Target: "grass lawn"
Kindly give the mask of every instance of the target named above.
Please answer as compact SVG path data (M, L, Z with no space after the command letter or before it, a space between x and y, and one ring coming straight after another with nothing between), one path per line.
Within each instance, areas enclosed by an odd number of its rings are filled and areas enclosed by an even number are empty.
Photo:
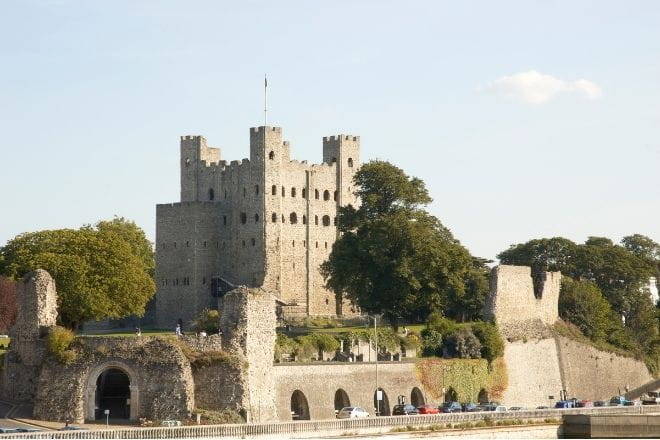
M87 332L79 333L78 336L97 337L125 337L136 336L134 331L124 330L119 331L93 332ZM170 330L160 329L152 329L146 330L142 329L142 336L170 334L174 335L174 331Z
M5 350L8 346L10 341L10 338L6 337L2 337L1 339L0 337L0 346L3 346ZM1 351L3 349L1 348L0 348Z

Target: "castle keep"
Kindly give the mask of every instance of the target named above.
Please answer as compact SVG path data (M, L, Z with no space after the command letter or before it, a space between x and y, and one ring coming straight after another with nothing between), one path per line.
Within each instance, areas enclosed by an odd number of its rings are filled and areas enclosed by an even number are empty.
M214 308L224 280L235 285L261 287L275 294L285 316L344 315L356 312L350 304L336 300L333 293L325 288L318 266L328 257L338 233L336 227L337 206L357 203L352 188L352 178L359 166L360 140L358 136L340 135L323 138L323 161L319 165L290 160L290 144L282 139L281 127L263 127L250 128L250 158L228 163L221 159L221 149L208 146L203 136L182 136L180 150L181 202L157 205L156 245L157 319L159 327L171 327L176 320L191 321L203 308Z

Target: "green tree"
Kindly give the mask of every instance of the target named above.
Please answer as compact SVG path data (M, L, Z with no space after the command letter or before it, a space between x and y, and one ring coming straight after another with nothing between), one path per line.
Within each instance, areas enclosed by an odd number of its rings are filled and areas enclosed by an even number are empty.
M481 344L481 357L486 359L490 362L504 355L504 342L500 333L497 328L496 324L485 322L473 322L471 326L472 331Z
M46 269L55 279L58 292L59 320L64 326L75 329L79 323L89 320L124 317L132 314L143 315L145 305L155 292L155 285L143 256L135 253L136 244L126 240L124 235L104 226L99 230L88 225L78 230L69 229L51 230L22 234L9 241L0 251L3 257L0 266L0 273L15 279L21 278L25 273L38 268Z
M125 240L130 246L133 254L142 260L144 265L145 270L153 279L155 275L155 255L152 244L147 238L143 230L137 226L135 222L128 220L123 217L116 217L112 220L106 221L99 221L95 226L98 231L103 234L105 233L116 234Z
M612 325L611 317L612 313L611 306L603 296L600 290L593 282L587 281L575 281L570 278L563 278L559 299L559 314L561 318L574 324L581 330L583 334L594 340L605 340Z
M408 176L400 169L384 161L372 161L362 166L355 176L356 193L362 201L358 209L351 205L339 208L338 227L342 235L334 244L330 257L322 266L327 285L340 298L344 295L364 311L371 314L383 314L395 327L400 319L412 319L427 315L432 310L441 310L447 306L449 294L462 295L466 290L466 281L473 268L472 259L469 253L436 218L427 213L422 206L432 201L422 180Z
M449 356L467 359L474 358L481 358L481 344L479 340L470 329L464 327L458 329L447 338L445 342L445 346L447 349Z

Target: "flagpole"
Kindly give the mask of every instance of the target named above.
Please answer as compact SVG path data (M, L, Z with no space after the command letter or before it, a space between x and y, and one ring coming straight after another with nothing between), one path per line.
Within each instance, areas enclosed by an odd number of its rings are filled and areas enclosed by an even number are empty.
M265 73L264 78L264 126L268 125L267 124L267 78Z

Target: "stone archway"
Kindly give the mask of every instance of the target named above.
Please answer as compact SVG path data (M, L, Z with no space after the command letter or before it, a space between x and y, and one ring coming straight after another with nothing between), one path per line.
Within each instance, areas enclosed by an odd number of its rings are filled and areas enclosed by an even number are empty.
M444 400L445 402L456 401L458 400L457 392L456 391L453 387L449 387L446 392L444 396Z
M137 376L133 370L122 362L107 362L93 368L86 380L85 389L84 416L85 420L94 420L105 417L103 412L106 408L110 410L110 418L123 418L131 420L137 420L140 400L139 388L137 384Z
M477 401L480 403L487 403L490 401L488 392L484 389L483 388L479 391Z
M413 406L418 407L422 406L425 404L425 400L423 394L419 388L418 387L414 387L411 392L411 399L410 401Z
M291 397L291 407L290 405L291 415L293 420L310 420L310 416L309 407L307 400L304 394L299 390L295 390Z
M335 411L338 411L345 407L350 407L350 400L346 391L340 388L335 392L334 403L334 407Z
M377 410L375 415L380 416L390 416L391 412L388 397L386 393L382 388L378 388L374 393L373 400L374 398L374 408ZM382 391L382 399L378 402L377 397L378 391Z

